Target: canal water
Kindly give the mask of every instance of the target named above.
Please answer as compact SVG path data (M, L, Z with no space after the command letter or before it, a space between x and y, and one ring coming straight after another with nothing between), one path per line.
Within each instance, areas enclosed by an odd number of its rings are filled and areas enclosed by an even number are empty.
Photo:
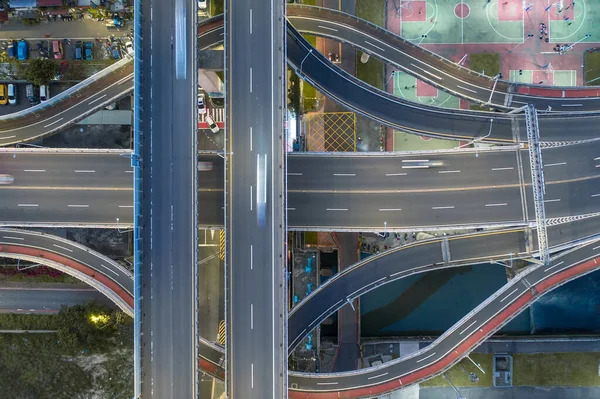
M505 269L499 265L484 264L473 266L435 271L406 278L379 288L361 297L361 336L366 337L378 337L420 335L439 335L507 282ZM500 334L512 334L516 335L533 334L600 333L600 270L573 281L544 296L501 329Z

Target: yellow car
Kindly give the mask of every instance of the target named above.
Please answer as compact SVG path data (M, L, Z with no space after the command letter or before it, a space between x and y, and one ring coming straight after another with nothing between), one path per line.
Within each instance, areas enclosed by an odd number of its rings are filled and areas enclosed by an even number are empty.
M8 103L7 92L7 86L4 84L0 84L0 105L5 105Z

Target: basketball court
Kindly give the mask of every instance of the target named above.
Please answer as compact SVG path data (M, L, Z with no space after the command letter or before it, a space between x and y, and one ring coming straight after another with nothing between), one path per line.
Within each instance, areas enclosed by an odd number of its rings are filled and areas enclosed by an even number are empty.
M577 80L577 72L574 70L554 70L550 68L537 70L523 70L521 74L519 70L510 70L510 81L514 82L530 84L539 84L564 87L576 86Z

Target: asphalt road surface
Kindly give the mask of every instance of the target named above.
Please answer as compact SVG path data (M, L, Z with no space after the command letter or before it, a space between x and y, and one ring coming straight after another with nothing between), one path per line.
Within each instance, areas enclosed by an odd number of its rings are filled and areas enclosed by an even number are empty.
M63 305L72 306L86 303L88 301L92 300L99 304L112 308L116 308L115 304L103 294L92 288L86 287L71 287L54 284L38 284L26 286L13 284L4 286L0 286L0 313L13 313L42 314L57 313Z
M142 91L143 104L142 123L143 136L141 161L143 166L142 186L143 238L142 261L142 331L142 392L144 398L193 398L197 396L196 315L196 225L195 188L196 162L195 133L197 129L195 50L197 2L189 0L155 1L143 1L142 54L144 61Z
M290 154L287 167L289 227L298 229L328 228L410 229L467 223L477 225L488 223L497 225L520 224L535 217L531 194L528 151L515 149L499 151L471 151L449 154L439 153L411 155L383 154L375 156L354 155ZM55 155L25 154L0 153L0 164L4 171L15 176L15 183L0 187L6 193L4 209L0 209L0 219L7 224L31 223L114 224L118 216L123 227L131 223L131 185L129 160L118 153L106 154ZM546 213L549 219L600 212L600 192L597 188L600 142L545 149L543 155L546 186ZM199 225L204 226L223 226L223 161L218 156L200 156L199 162L212 162L214 170L198 172ZM246 180L255 179L256 169L245 168ZM238 194L250 195L250 187ZM519 165L523 165L523 174L519 175Z
M286 97L281 84L285 78L284 29L283 3L272 0L239 2L228 0L226 18L229 28L225 45L227 68L226 72L227 112L225 124L227 137L226 151L228 155L226 177L228 182L226 231L227 237L226 275L227 371L226 388L230 398L277 399L285 397L287 376L287 352L284 344L285 314L286 310L283 285L285 229L283 215L283 143L281 134L283 123L282 111ZM199 208L204 209L201 202Z

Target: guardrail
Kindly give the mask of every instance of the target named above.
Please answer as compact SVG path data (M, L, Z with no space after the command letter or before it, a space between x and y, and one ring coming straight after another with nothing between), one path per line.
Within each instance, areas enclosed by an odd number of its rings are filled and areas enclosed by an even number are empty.
M86 87L90 84L121 68L131 62L128 56L122 59L106 68L64 91L44 102L20 111L6 115L0 116L0 121L15 119L27 115L37 113L51 107L78 91Z
M142 247L141 236L141 183L142 173L139 160L141 156L141 90L142 52L141 46L142 24L142 0L134 0L134 80L133 136L134 146L131 156L131 165L134 169L133 179L134 191L134 224L133 228L134 266L134 398L141 398L142 392L142 362L141 357L142 351L141 342L142 328L141 324L142 320L141 303L142 296L141 265L141 251Z
M51 148L47 147L29 148L22 148L24 147L14 148L0 147L0 153L29 153L52 154L116 154L130 156L132 151L128 149L107 149L85 148Z

